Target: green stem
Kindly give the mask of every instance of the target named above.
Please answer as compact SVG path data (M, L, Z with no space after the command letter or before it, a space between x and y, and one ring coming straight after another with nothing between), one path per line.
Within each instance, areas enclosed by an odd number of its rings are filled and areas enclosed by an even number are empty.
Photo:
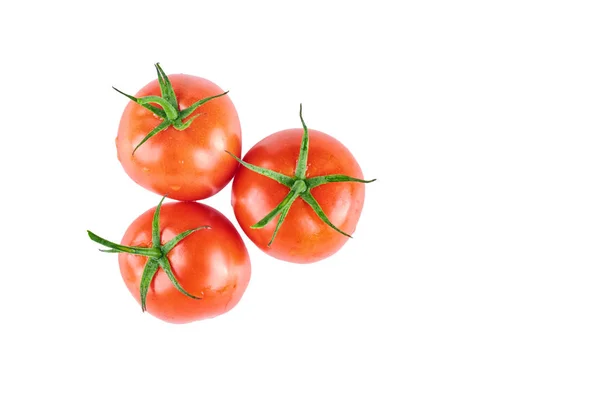
M168 127L173 126L175 130L181 131L186 130L199 115L190 116L196 109L207 102L228 94L228 91L196 101L192 105L180 112L177 98L172 85L168 77L161 67L159 63L156 63L157 79L161 92L161 96L152 95L144 97L138 98L123 92L113 87L118 92L147 109L163 120L160 124L147 134L145 138L134 148L132 155L144 143L158 133L167 129ZM159 104L163 109L151 104Z
M337 232L347 237L353 237L341 230L331 222L315 198L310 192L312 188L330 183L348 182L359 183L370 183L376 180L365 180L345 175L335 174L315 177L306 179L306 175L308 166L309 132L302 115L302 104L300 104L300 117L303 129L302 139L295 173L292 177L278 173L272 170L260 167L249 163L228 152L233 157L243 166L252 171L276 181L290 189L290 191L278 205L255 224L250 227L253 229L259 229L264 227L279 216L274 232L268 246L272 244L292 205L299 196L307 203L322 221Z
M294 192L299 195L307 191L308 188L306 183L305 180L300 179L296 179L291 189L292 192Z
M297 166L295 172L295 176L300 179L304 179L306 175L308 157L309 143L309 135L308 130L303 118L302 113L302 104L300 104L300 110L299 114L303 128L303 133Z
M163 245L161 245L160 234L160 212L165 196L160 201L155 210L152 221L152 248L125 246L111 242L100 237L88 230L87 233L91 240L109 248L109 249L100 251L115 253L124 253L149 257L144 267L140 283L140 298L142 310L146 311L146 297L151 283L158 270L161 269L165 272L176 289L188 297L195 299L202 299L193 295L184 290L175 276L167 255L173 248L189 235L201 229L210 229L210 226L202 226L182 232Z

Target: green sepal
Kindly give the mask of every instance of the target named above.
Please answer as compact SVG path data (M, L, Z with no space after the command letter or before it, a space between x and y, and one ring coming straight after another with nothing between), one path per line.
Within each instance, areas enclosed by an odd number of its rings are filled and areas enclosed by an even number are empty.
M204 229L210 229L210 226L201 226L197 228L188 230L181 233L177 235L172 239L170 241L163 245L162 249L161 249L164 255L168 254L179 242L191 234L197 231Z
M154 258L150 258L147 262L145 266L141 277L140 284L140 297L142 312L146 312L146 299L150 284L152 281L158 270L159 266L158 260Z
M291 189L295 181L295 179L280 173L267 169L253 165L242 160L235 155L228 151L225 151L242 165L247 168L259 174L267 177Z
M114 243L103 238L99 236L88 230L87 232L90 239L93 241L111 249L104 252L119 253L125 253L150 257L158 257L162 255L160 251L154 248L136 247L132 247Z
M165 73L158 62L155 65L158 77L158 80L161 92L161 96L166 100L178 111L178 102L174 91L170 81L168 77Z
M138 98L138 103L141 105L152 103L155 103L161 105L166 115L166 119L172 121L178 118L179 113L176 107L174 107L165 99L161 97L152 95L147 97Z
M192 113L200 106L209 101L220 97L228 94L229 91L225 91L225 92L199 100L187 108L180 112L180 119L183 119L187 117Z
M191 116L184 124L181 120L181 118L176 119L173 123L173 126L176 130L181 131L187 129L192 123L196 118L200 116L200 114L196 114L198 115Z
M160 132L168 128L171 124L172 123L168 120L164 120L156 127L142 139L142 140L134 149L132 153L133 156L139 147L149 139Z
M125 96L134 102L139 104L145 108L149 110L157 116L161 118L166 119L166 113L161 109L149 103L143 103L145 104L140 103L139 98L130 95L125 93L114 87L112 87L114 90Z
M285 207L291 204L298 196L297 192L290 191L282 201L275 208L259 221L255 224L250 227L253 229L257 229L265 227L267 224L283 211Z
M163 196L159 202L155 210L153 217L151 229L152 233L152 243L153 247L161 247L160 226L160 213L161 207L166 197L167 196Z
M306 179L306 184L309 189L325 184L329 183L344 182L349 182L370 183L376 181L376 179L369 180L365 180L351 177L344 175L334 174L329 175L321 176Z
M346 233L335 226L328 218L313 195L309 192L305 192L301 197L315 212L320 219L333 229L347 237L353 237Z
M178 117L179 114L177 108L170 104L170 102L165 99L161 97L152 95L144 97L138 98L125 93L113 87L116 91L122 94L138 104L150 110L158 116L165 119L174 120ZM161 105L163 110L150 104L155 103Z
M173 273L170 262L166 256L164 256L158 259L157 258L158 263L161 268L166 274L177 290L186 296L198 300L203 298L192 295L184 290L177 279Z
M295 194L294 195L287 205L284 206L282 210L278 220L272 236L268 244L266 245L270 247L274 240L289 211L293 203L298 196L297 192L291 192Z

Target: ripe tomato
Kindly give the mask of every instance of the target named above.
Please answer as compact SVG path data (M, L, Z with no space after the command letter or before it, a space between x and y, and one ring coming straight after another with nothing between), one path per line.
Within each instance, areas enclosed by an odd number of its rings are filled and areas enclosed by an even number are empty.
M222 214L209 206L193 202L174 202L161 205L142 214L128 228L120 245L109 242L89 232L90 238L110 248L109 252L119 252L119 264L122 277L128 289L145 310L162 320L173 323L184 323L213 317L227 312L239 302L249 282L251 271L250 259L246 247L232 223ZM173 247L173 242L183 232L183 237ZM157 238L157 245L152 241Z
M360 166L349 150L342 143L325 133L307 128L302 120L304 128L288 129L272 134L259 142L249 150L242 161L238 159L242 165L235 176L232 189L232 204L237 220L245 233L265 253L282 260L299 263L311 263L325 258L340 250L356 227L363 207L365 192L363 183L372 182L362 180L363 176ZM308 143L310 138L310 151Z
M138 184L156 193L177 200L197 200L209 197L221 190L232 178L237 168L237 162L225 153L226 150L239 155L241 151L241 130L238 115L232 102L217 85L203 78L182 74L166 76L157 63L158 79L151 82L140 90L135 97L124 94L133 100L126 106L120 122L116 143L118 158L127 174ZM204 99L209 99L189 114L185 114L194 104ZM168 104L177 112L169 119L165 111ZM150 132L158 128L162 130L138 146ZM158 114L148 109L154 109Z

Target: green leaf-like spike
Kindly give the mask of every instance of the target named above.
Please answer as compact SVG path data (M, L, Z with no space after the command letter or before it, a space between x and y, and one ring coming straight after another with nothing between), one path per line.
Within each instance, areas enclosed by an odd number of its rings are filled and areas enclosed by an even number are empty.
M179 282L174 275L169 261L167 257L163 256L157 260L160 266L167 275L170 280L179 292L193 299L201 299L201 297L194 296L183 289Z
M200 106L209 101L220 97L228 94L229 91L225 91L225 92L199 100L187 108L180 112L180 118L182 119L187 117L192 113Z
M150 96L143 97L138 99L138 104L143 105L151 103L155 103L161 105L166 115L166 119L171 121L176 120L179 114L176 108L171 105L168 101L161 97L157 96L150 95Z
M142 312L146 312L146 299L150 284L157 272L159 267L159 264L156 259L149 259L145 266L141 277L140 284L140 300L141 304Z
M171 124L172 123L168 120L164 120L164 121L160 123L160 124L144 137L140 143L135 147L132 153L132 156L137 151L139 147L143 144L149 139L160 132L168 128Z
M141 104L139 98L138 98L125 93L114 87L112 87L114 90L125 96L134 102L139 104L153 113L159 117L164 119L167 117L165 112L161 109L149 103L147 103Z
M315 212L319 218L329 226L338 232L346 236L351 238L352 236L346 233L335 226L331 222L326 215L314 197L310 192L306 192L302 197L302 198Z
M306 183L309 189L325 184L329 183L342 182L349 182L370 183L376 181L376 179L369 180L365 180L351 177L345 175L331 174L333 175L320 176L307 179Z
M111 249L104 252L119 253L125 253L150 257L157 257L161 256L160 251L154 248L134 247L126 246L119 244L114 243L103 238L99 236L88 230L87 232L89 237L91 240Z
M178 102L174 91L170 81L168 77L165 73L158 62L155 66L158 75L158 79L162 97L168 101L177 111L178 109Z
M164 255L168 254L179 242L191 234L197 231L204 229L210 229L210 226L202 226L197 228L189 230L188 230L177 235L163 246L162 251Z
M152 223L152 241L153 247L161 247L160 226L160 211L162 204L167 196L163 196L160 201L155 210Z
M255 224L250 227L256 229L263 228L276 217L289 205L298 197L297 193L291 190L282 201L275 208L259 221Z
M242 160L227 150L226 152L242 165L247 168L259 174L267 177L291 189L294 183L295 179L280 173L267 169L250 164Z
M292 191L295 195L294 196L286 206L282 210L272 236L267 246L271 246L276 236L292 205L294 201L297 197L297 193Z

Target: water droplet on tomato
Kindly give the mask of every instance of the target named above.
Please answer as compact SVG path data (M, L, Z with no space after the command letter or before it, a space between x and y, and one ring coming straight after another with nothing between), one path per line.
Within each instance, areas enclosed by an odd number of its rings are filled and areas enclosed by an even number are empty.
M172 190L177 191L181 189L181 186L177 185L172 185L171 188Z
M151 170L147 167L143 167L142 170L144 172L148 172Z

